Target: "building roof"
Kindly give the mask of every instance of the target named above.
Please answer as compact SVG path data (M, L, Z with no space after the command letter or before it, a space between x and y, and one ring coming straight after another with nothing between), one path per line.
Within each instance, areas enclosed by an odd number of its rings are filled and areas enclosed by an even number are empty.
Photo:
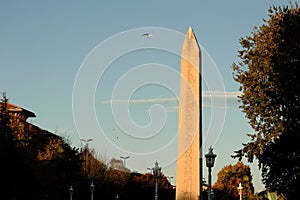
M32 112L26 109L16 105L8 102L7 105L9 112L14 113L19 113L26 117L26 119L30 117L36 117L35 113ZM4 103L2 102L0 102L0 105Z
M17 105L13 104L9 102L7 102L7 106L9 113L13 114L11 115L18 114L19 114L25 117L25 121L26 120L31 117L36 117L35 113L32 112L24 108ZM55 134L37 126L31 123L27 122L26 123L30 124L33 132L37 134L43 135L47 135L55 137L59 137L59 136ZM4 103L2 102L0 102L0 105Z

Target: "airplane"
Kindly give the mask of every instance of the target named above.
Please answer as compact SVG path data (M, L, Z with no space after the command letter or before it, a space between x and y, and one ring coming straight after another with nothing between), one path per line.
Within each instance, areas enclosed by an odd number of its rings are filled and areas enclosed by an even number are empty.
M152 37L152 33L145 33L141 36L148 38L151 38Z

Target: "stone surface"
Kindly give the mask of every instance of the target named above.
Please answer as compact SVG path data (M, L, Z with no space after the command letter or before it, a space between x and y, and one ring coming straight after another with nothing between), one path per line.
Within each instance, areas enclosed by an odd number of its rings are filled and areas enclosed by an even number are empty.
M179 121L178 134L178 156L177 161L176 184L176 200L198 200L200 193L200 178L201 174L200 165L200 144L201 117L200 110L201 100L199 94L201 94L201 81L200 77L201 61L201 52L196 38L191 27L189 27L182 47L180 89L179 116L178 123Z

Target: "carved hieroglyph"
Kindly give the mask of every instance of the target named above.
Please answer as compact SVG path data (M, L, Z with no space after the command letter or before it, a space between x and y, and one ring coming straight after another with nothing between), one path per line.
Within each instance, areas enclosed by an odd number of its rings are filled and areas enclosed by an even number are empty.
M200 193L200 151L200 145L201 117L199 104L201 103L199 95L201 91L200 68L200 62L201 52L195 36L191 27L189 27L182 47L180 89L179 115L178 146L177 171L176 176L176 200L198 200Z

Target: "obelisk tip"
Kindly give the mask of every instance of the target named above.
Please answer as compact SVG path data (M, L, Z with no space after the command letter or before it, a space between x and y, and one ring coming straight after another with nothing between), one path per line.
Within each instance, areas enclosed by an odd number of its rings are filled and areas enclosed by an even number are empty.
M191 26L189 26L188 29L186 36L186 37L190 39L194 39L195 37L193 30Z

